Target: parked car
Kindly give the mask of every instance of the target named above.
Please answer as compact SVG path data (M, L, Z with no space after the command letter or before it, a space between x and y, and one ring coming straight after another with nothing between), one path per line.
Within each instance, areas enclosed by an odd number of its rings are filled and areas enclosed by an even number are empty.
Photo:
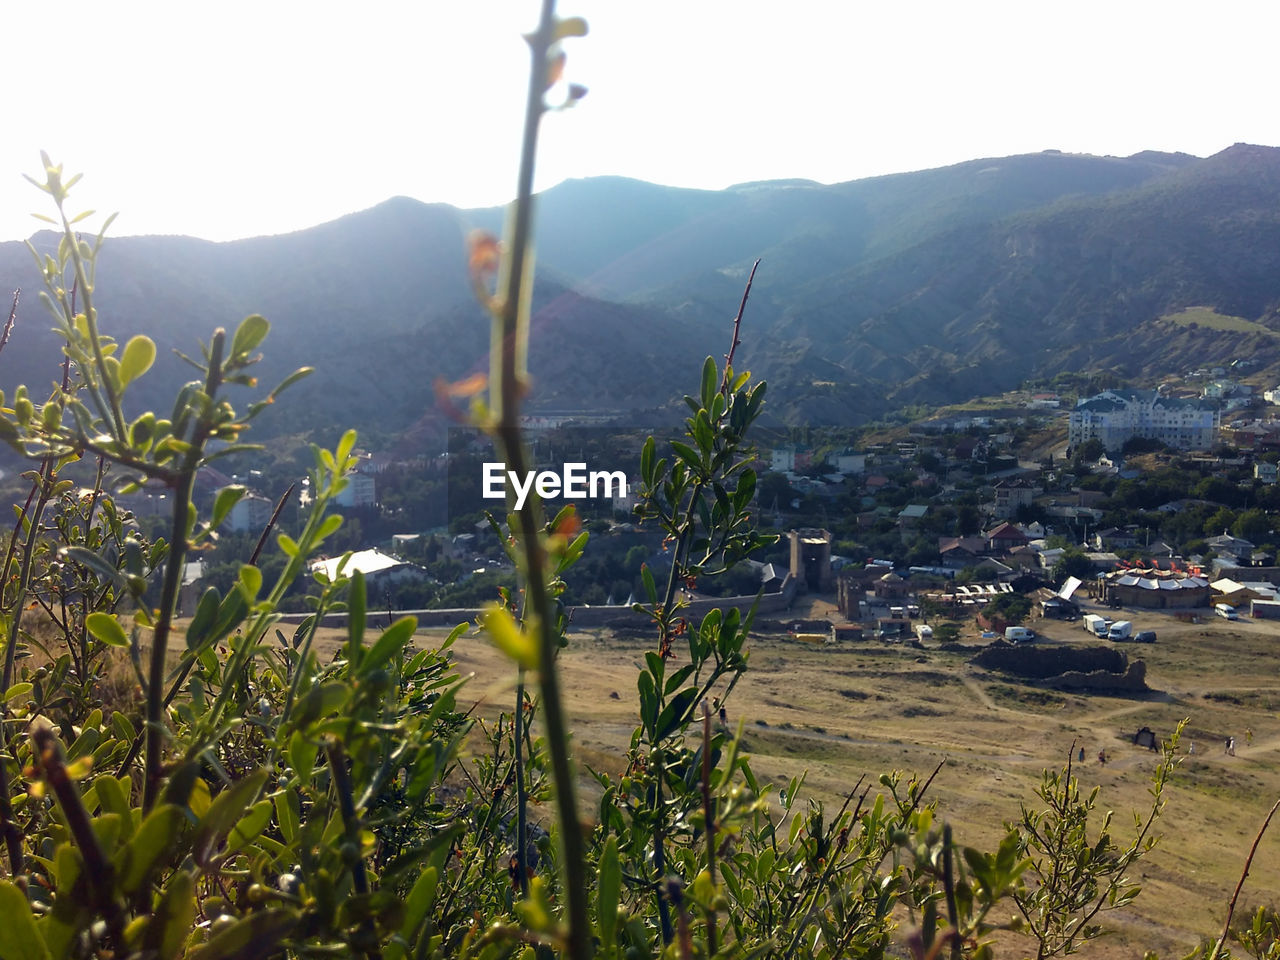
M1220 603L1215 605L1214 610L1217 615L1225 619L1233 621L1239 619L1237 611L1232 605L1225 603Z
M1133 641L1139 643L1154 643L1157 639L1157 635L1155 631L1148 630L1139 632L1133 636Z

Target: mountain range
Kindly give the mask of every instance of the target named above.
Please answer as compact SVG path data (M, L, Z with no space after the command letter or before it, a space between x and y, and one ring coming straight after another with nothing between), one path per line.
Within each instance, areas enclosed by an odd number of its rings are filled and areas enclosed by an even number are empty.
M616 177L568 181L540 195L537 208L538 276L534 299L531 409L631 413L663 411L694 386L702 357L723 354L750 264L762 260L744 320L739 365L770 381L772 417L782 422L856 425L908 406L954 402L1061 375L1094 372L1143 383L1205 363L1252 357L1263 371L1280 375L1280 148L1238 144L1208 158L1150 151L1123 158L1043 152L829 185L793 180L742 184L720 191L684 190ZM155 338L162 356L138 403L165 403L188 374L170 350L191 353L210 331L256 311L273 322L262 371L264 384L305 363L318 368L262 425L267 435L355 425L377 437L433 445L446 421L434 407L433 382L487 369L488 321L471 296L465 268L465 237L471 229L501 230L500 209L464 210L397 197L366 211L292 234L221 243L178 237L110 238L101 253L97 296L104 329L123 338L141 331ZM56 375L58 346L35 295L39 283L31 256L21 243L0 243L0 290L24 289L14 337L0 355L0 383L38 386ZM1188 315L1238 318L1225 325L1185 322L1186 308L1210 308ZM39 233L31 241L41 249L55 240Z

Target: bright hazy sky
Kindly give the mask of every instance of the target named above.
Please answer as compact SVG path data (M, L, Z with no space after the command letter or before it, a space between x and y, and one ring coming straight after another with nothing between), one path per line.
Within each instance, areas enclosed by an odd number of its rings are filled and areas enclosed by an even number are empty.
M568 42L568 78L591 88L581 105L544 123L538 186L572 177L617 174L673 185L714 188L748 180L796 177L832 182L1042 149L1122 155L1149 148L1208 155L1239 141L1280 145L1275 49L1280 30L1280 4L1270 0L1071 0L562 0L560 14L586 16L592 35ZM73 197L76 206L121 212L111 234L183 233L217 240L300 229L402 194L466 207L503 203L512 195L527 56L519 35L536 18L536 0L320 0L60 2L0 0L0 241L25 237L40 226L27 215L45 199L20 176L38 170L40 148L85 178Z

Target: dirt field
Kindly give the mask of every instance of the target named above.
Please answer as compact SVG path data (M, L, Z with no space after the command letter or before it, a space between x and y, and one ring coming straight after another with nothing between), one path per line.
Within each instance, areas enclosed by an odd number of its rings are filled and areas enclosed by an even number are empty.
M1216 619L1188 625L1160 613L1128 610L1136 630L1155 629L1160 639L1153 645L1122 644L1128 656L1146 660L1152 694L1142 699L1066 693L1027 684L967 664L968 655L870 642L819 647L780 637L762 637L751 643L751 669L727 704L731 727L745 717L745 737L756 775L780 782L807 769L808 789L831 800L863 776L894 769L927 773L941 760L947 761L931 792L961 842L993 848L1005 821L1017 817L1020 803L1031 803L1042 769L1063 764L1072 745L1084 746L1087 760L1074 766L1083 786L1101 785L1101 807L1116 810L1115 833L1127 837L1134 810L1142 810L1156 755L1131 743L1134 732L1145 725L1165 737L1182 717L1191 719L1183 739L1183 760L1169 791L1160 847L1140 867L1144 891L1132 909L1109 916L1117 935L1089 948L1088 956L1135 956L1152 947L1164 957L1180 956L1203 936L1217 935L1245 857L1267 810L1280 792L1280 624ZM646 645L597 633L575 634L561 657L579 757L597 767L616 769L635 724L635 676ZM475 673L465 695L484 713L495 713L510 700L511 670L484 638L469 636L454 646L462 673ZM1258 903L1275 903L1280 890L1280 835L1271 835L1261 845L1236 915ZM1035 621L1045 644L1107 643L1089 637L1078 622ZM1236 738L1236 756L1225 755L1224 740Z

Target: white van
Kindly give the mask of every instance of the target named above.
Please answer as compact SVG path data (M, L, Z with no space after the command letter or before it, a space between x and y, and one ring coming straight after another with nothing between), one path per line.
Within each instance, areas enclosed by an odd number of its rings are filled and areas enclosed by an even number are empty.
M1236 609L1232 605L1224 603L1220 603L1215 605L1214 609L1216 614L1224 619L1233 621L1239 619Z
M1105 638L1109 635L1110 622L1107 618L1094 614L1086 614L1082 619L1082 625L1084 629L1099 637Z
M1035 632L1025 627L1017 626L1011 626L1006 628L1004 636L1006 640L1017 642L1035 640Z

